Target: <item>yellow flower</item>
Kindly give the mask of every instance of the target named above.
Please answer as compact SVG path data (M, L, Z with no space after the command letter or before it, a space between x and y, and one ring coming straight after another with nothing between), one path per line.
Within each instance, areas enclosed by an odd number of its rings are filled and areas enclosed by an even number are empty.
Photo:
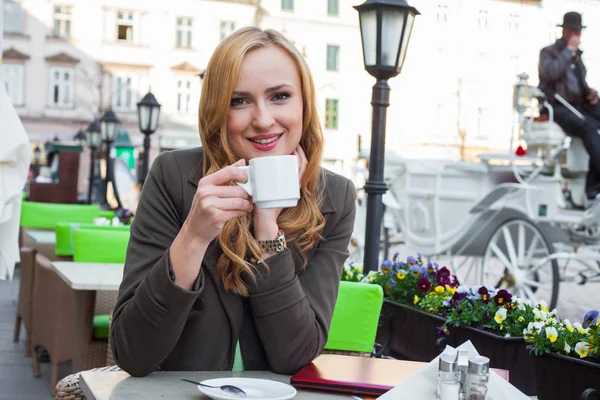
M434 311L434 307L430 307L429 310L430 311Z
M507 310L504 308L499 308L494 317L495 321L499 324L502 324L505 319L506 319L507 315Z
M390 270L388 267L383 267L382 266L381 271L383 274L388 274Z
M587 343L585 342L580 342L576 344L575 350L580 357L581 358L586 358L589 353L589 347Z
M447 292L451 295L453 295L455 293L457 289L452 287L448 285L445 285L445 288Z
M524 317L522 316L521 315L518 319L518 322L523 322L524 321Z
M401 271L399 271L397 275L397 278L401 280L405 278L405 274Z
M414 297L413 303L416 304L419 302L419 298L416 294Z
M568 320L564 320L565 327L570 333L574 332L574 328L569 320L567 319Z
M435 292L440 293L444 293L445 290L443 286L436 286L435 291Z
M540 309L545 312L547 313L549 312L547 308L543 306L541 306Z
M558 334L557 330L553 327L547 327L546 330L546 335L552 344L553 343L557 340Z

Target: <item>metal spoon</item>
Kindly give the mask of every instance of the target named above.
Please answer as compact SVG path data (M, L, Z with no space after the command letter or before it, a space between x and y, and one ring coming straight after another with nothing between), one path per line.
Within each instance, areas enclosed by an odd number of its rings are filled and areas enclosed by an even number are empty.
M224 385L219 387L207 385L202 383L187 379L183 378L180 380L184 381L201 386L211 388L220 389L226 393L230 395L237 396L241 398L246 398L247 394L241 389L235 386L231 385Z

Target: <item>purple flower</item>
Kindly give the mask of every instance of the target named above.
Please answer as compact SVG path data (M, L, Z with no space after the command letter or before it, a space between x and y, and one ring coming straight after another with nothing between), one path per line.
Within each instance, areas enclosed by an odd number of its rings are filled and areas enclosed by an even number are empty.
M391 289L395 288L396 287L396 283L394 279L389 279L388 284Z
M447 276L437 277L437 285L439 286L443 286L450 285L451 283L450 279Z
M434 274L436 271L434 267L432 262L429 260L428 259L427 266L427 270L429 274Z
M490 312L486 310L483 315L483 319L484 321L488 321L492 319Z
M593 325L597 323L600 312L596 310L591 310L586 313L584 317L583 324L582 324L584 328L586 328L590 325Z
M462 292L455 292L451 300L451 304L454 305L462 300L467 297L467 293Z
M488 289L484 286L482 286L478 291L478 292L481 296L481 299L486 305L489 301L489 294Z
M420 265L422 265L422 257L420 253L417 253L417 260Z
M392 266L392 262L389 260L384 260L381 266L381 272L384 274L388 274L390 271Z
M393 255L393 259L394 261L398 258L399 254L399 252L395 252Z
M418 287L421 292L424 293L428 292L431 288L431 283L428 279L424 278L421 278L418 283Z
M416 263L416 259L412 256L409 256L407 259L407 263L410 267L411 266Z
M413 266L410 266L409 270L415 277L419 277L421 273L421 268L415 265L411 265ZM409 263L408 265L410 265Z
M439 281L444 278L445 278L449 279L451 275L450 271L445 267L443 267L437 270L436 277L438 281Z
M460 286L460 284L456 276L457 275L452 275L452 281L450 285L452 287L456 288Z
M462 312L462 308L458 307L457 306L456 312L459 314L463 313Z
M499 306L510 304L511 300L512 300L512 296L509 292L504 289L500 289L494 298L495 303Z
M443 336L449 336L449 330L446 328L442 326L438 326L437 328L436 326L436 335L440 337Z

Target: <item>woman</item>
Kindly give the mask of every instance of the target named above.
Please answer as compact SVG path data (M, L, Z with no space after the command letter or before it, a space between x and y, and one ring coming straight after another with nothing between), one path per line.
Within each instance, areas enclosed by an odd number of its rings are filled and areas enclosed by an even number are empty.
M123 280L112 320L111 340L116 363L133 376L144 376L155 370L271 370L277 373L292 374L314 359L325 346L355 216L355 188L349 180L320 168L323 142L313 84L308 67L300 54L280 33L245 27L218 45L207 67L199 109L199 126L202 148L162 153L154 162L145 184L132 227ZM243 189L231 182L246 182L247 174L238 167L255 157L296 154L299 161L301 197L296 207L285 209L256 209ZM262 241L278 238L285 237L287 244L277 253L262 252Z

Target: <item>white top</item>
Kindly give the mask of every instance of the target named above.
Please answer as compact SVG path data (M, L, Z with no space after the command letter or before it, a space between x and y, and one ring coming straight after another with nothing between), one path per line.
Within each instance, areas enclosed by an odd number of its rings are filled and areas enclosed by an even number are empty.
M122 279L124 264L120 263L116 264L100 263L72 262L67 262L53 261L52 266L60 276L72 289L79 290L108 291L114 291L118 290Z
M82 371L80 377L80 388L88 400L131 400L162 399L177 400L208 399L208 397L202 396L198 389L195 385L179 380L185 378L201 382L201 381L214 378L237 377L266 379L290 384L290 377L285 375L278 375L268 371L248 371L240 373L234 373L230 371L212 372L207 371L163 372L155 372L143 378L133 378L123 371ZM351 400L356 398L349 395L314 391L305 391L297 389L297 394L293 400Z
M5 90L4 85L0 85L0 136L2 143L0 147L0 280L12 279L15 263L20 261L18 239L22 198L22 192L25 185L29 168L31 153L29 139L19 117L16 112Z
M28 230L27 229L26 234L38 244L45 245L56 245L56 235L55 231Z

